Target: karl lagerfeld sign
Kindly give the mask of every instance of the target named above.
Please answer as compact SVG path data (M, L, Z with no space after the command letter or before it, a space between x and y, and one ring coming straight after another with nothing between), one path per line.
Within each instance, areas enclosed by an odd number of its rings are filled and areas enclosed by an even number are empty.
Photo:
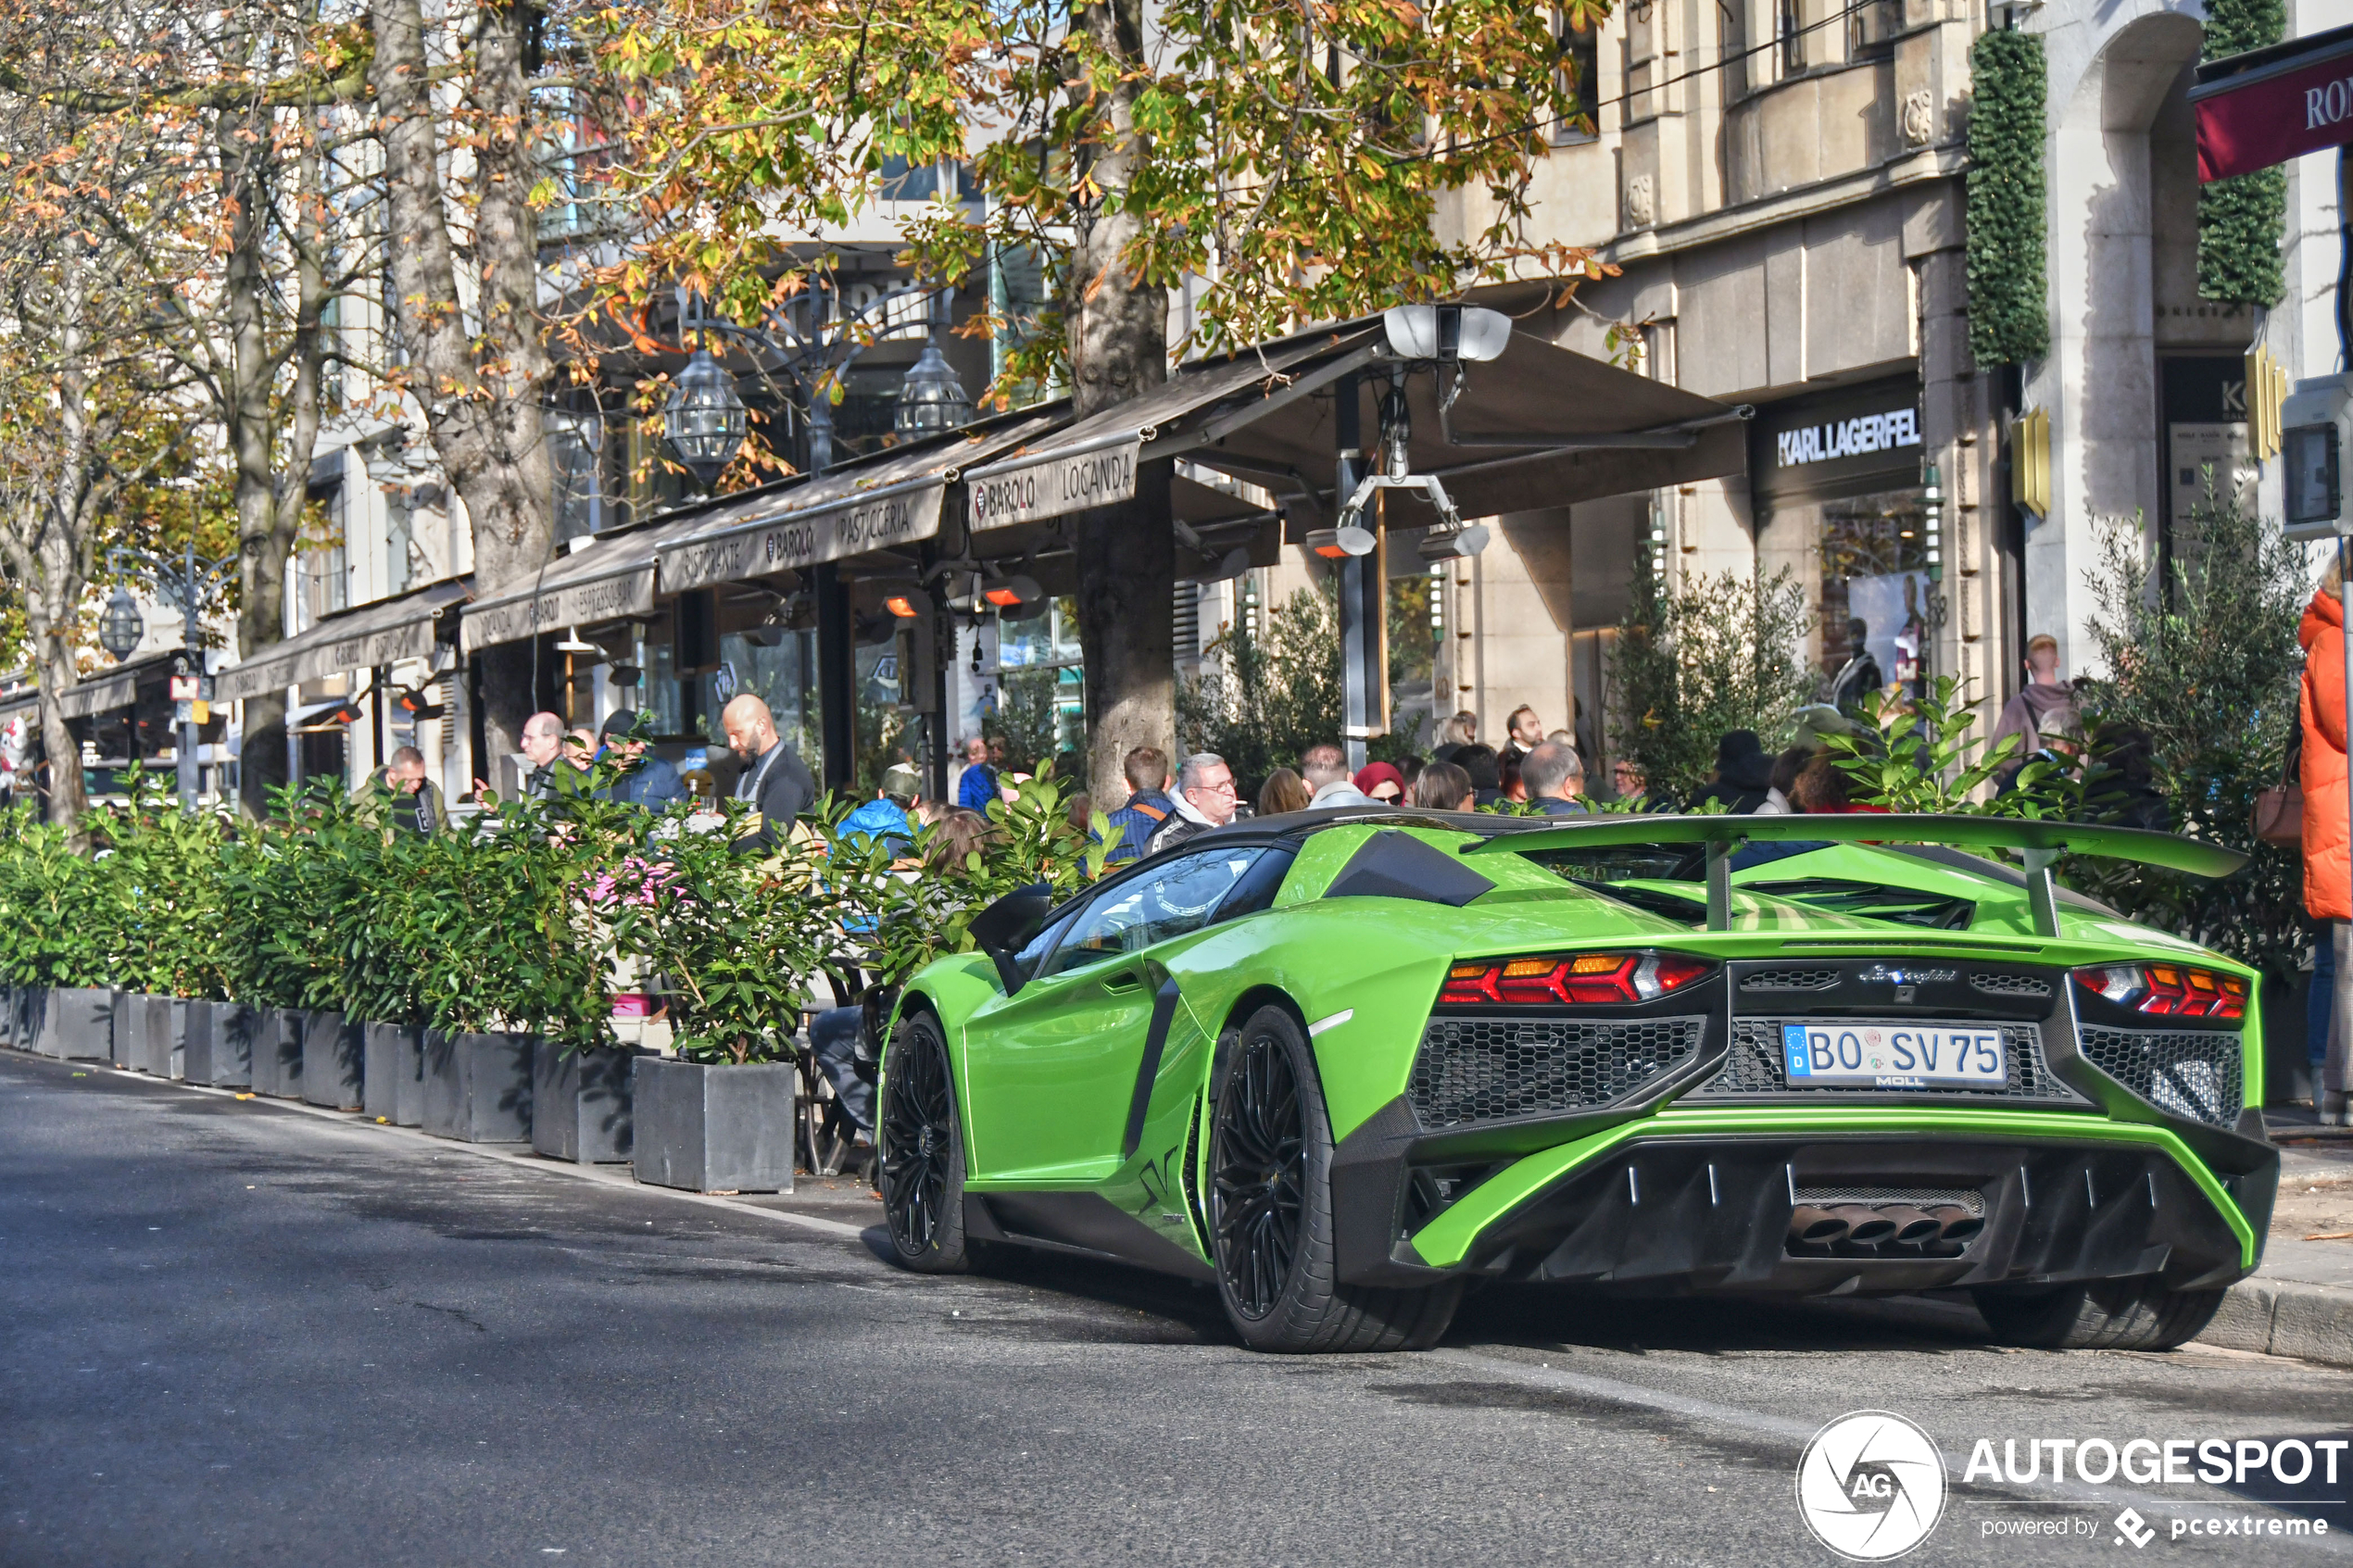
M979 532L1068 514L1132 498L1136 492L1136 471L1141 438L1132 435L1116 444L1073 453L1050 452L1034 459L1016 458L1001 470L986 470L966 476L970 530Z
M1881 453L1920 445L1917 408L1905 408L1780 431L1775 436L1778 465L1783 468Z
M945 484L935 480L893 493L867 496L836 508L798 514L709 538L686 540L661 552L660 566L664 591L678 592L807 566L936 536L939 526Z

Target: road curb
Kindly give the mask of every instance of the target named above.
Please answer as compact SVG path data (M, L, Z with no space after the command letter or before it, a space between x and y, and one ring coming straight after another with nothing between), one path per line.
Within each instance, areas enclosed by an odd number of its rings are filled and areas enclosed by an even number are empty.
M2258 1275L2231 1287L2212 1323L2198 1337L2200 1344L2306 1360L2341 1367L2353 1367L2353 1291L2290 1281L2264 1279Z

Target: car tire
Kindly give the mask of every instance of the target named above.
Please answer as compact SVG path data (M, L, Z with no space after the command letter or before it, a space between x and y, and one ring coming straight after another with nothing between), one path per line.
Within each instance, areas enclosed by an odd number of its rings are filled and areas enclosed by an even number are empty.
M1334 1144L1306 1033L1289 1010L1270 1005L1255 1011L1231 1038L1213 1088L1208 1186L1211 1251L1221 1304L1245 1345L1265 1352L1355 1353L1428 1348L1438 1342L1450 1323L1463 1290L1458 1280L1426 1288L1380 1288L1345 1285L1337 1280L1329 1167Z
M981 1245L967 1237L963 1212L965 1159L944 1033L932 1014L919 1011L903 1018L888 1047L883 1068L884 1091L876 1120L876 1167L893 1258L902 1266L921 1273L967 1273L980 1262Z
M2196 1337L2209 1323L2224 1298L2223 1290L2170 1290L2150 1276L2074 1285L2034 1293L1976 1291L1975 1302L1997 1343L2047 1349L2100 1348L2151 1351L2171 1349Z

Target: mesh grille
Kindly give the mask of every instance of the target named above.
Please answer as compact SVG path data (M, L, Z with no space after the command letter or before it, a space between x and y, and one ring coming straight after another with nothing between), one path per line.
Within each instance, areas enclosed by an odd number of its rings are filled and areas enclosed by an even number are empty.
M2030 975L1990 973L1979 973L1971 975L1971 985L1978 990L1991 995L2045 997L2052 994L2048 981Z
M1558 1019L1513 1020L1447 1017L1432 1020L1426 1030L1411 1079L1408 1096L1426 1128L1594 1108L1608 1104L1694 1056L1701 1045L1703 1019L1588 1022Z
M1838 971L1826 968L1757 970L1743 975L1740 983L1743 991L1806 991L1832 989L1840 984Z
M2243 1073L2240 1037L2233 1034L2121 1030L2086 1025L2080 1030L2081 1049L2093 1064L2142 1098L2177 1115L2221 1128L2233 1126L2241 1110Z
M1780 1045L1782 1023L1810 1022L1797 1019L1743 1019L1733 1022L1731 1046L1724 1067L1686 1098L1692 1099L1730 1098L1793 1093L1812 1102L1826 1097L1880 1095L1889 1092L1871 1085L1818 1085L1790 1091L1783 1071ZM1901 1092L1908 1094L1950 1095L2082 1104L2082 1098L2049 1072L2041 1048L2036 1026L2013 1022L2001 1026L2009 1070L2008 1083L2002 1089L1934 1086Z

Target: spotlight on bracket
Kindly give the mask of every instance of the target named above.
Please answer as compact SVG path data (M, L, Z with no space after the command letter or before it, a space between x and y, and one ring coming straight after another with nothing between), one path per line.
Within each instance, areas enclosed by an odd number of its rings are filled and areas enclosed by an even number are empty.
M1490 541L1490 531L1485 524L1471 524L1451 532L1434 528L1424 534L1416 552L1425 562L1435 563L1450 559L1476 556L1486 548Z
M1511 333L1511 319L1500 311L1475 307L1422 304L1394 307L1383 313L1384 332L1390 354L1398 359L1446 363L1492 361L1504 350Z
M1314 554L1328 558L1361 557L1371 553L1378 542L1372 531L1352 521L1339 528L1310 530L1305 544Z

